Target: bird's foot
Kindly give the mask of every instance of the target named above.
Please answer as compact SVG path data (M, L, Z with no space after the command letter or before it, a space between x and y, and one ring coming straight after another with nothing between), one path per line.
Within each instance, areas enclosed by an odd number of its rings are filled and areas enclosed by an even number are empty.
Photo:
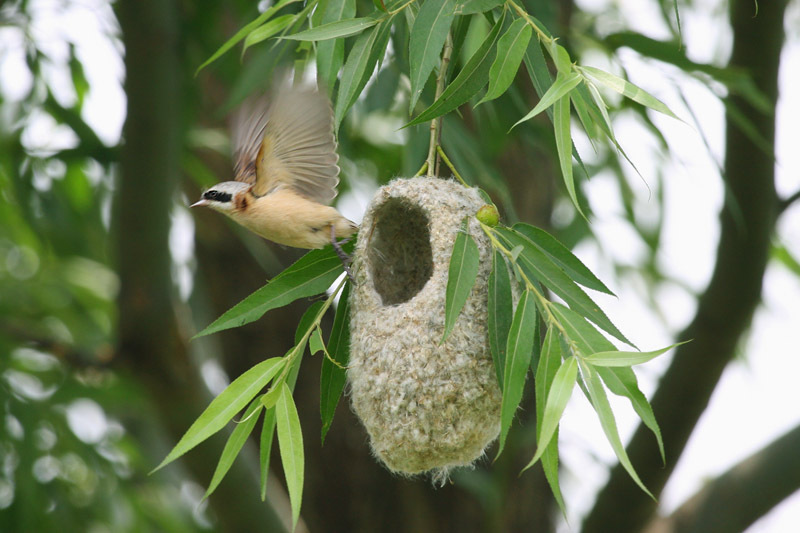
M335 227L331 224L331 243L333 248L342 262L343 267L351 282L355 283L355 279L350 266L352 259L342 248L343 245L350 241L348 237L340 241L336 241L335 231Z

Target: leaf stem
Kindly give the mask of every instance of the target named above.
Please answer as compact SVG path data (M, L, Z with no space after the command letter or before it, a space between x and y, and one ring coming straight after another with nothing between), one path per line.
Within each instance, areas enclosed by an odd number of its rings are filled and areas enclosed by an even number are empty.
M386 12L390 15L394 15L400 12L411 4L418 0L408 0L407 2L396 9L391 11Z
M304 353L305 347L312 332L319 327L322 318L329 308L335 298L341 291L348 279L346 275L339 283L317 313L314 319L300 340L287 354L284 358L285 360L284 367L277 379L274 379L272 389L284 381L296 358Z
M538 290L536 286L525 273L522 269L517 266L513 253L497 239L493 229L482 222L479 221L481 227L492 243L493 247L511 259L516 271L523 279L527 289L531 290L539 301L543 310L545 311L545 320L548 326L556 327L561 332L562 336L569 346L575 355L581 355L581 351L575 342L570 339L566 330L554 315L550 308L551 302Z
M506 5L508 5L518 13L532 28L537 34L539 40L549 44L554 40L546 34L531 18L527 12L513 0L507 0Z
M441 116L431 120L430 131L430 140L427 160L427 176L432 177L438 175L439 167L439 162L436 149L438 145L441 132L441 124L442 118ZM444 89L446 75L453 48L452 34L449 30L448 32L442 53L441 62L437 78L434 102L438 101Z
M440 145L437 144L436 149L439 156L445 163L450 169L459 182L465 187L469 188L470 187L464 180L447 156Z

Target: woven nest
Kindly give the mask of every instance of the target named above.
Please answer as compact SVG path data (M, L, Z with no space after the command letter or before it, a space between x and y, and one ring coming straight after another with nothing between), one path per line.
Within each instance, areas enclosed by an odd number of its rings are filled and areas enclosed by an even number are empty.
M451 467L471 465L498 435L501 400L487 337L487 282L491 268L491 246L472 215L485 203L477 192L455 182L432 178L397 179L377 192L364 216L355 253L356 284L351 294L351 358L348 374L352 407L368 431L374 454L392 471L409 475L430 471L443 480ZM440 345L444 330L446 285L453 243L464 218L470 215L469 230L480 251L480 266L475 286L446 342Z

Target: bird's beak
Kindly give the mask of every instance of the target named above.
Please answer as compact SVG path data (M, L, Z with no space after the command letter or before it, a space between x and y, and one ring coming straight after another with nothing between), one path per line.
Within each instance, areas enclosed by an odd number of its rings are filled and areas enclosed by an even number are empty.
M205 199L200 199L200 200L191 205L190 204L190 208L201 206L205 206L209 204L209 202Z

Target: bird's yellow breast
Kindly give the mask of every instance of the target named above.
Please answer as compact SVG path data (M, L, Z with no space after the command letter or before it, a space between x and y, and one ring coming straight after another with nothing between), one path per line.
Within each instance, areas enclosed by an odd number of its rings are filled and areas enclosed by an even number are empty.
M332 207L308 200L289 189L281 189L261 197L256 197L248 193L236 201L236 210L231 213L232 218L255 233L276 243L299 248L321 248L331 241L331 225L336 229L336 238L348 237L356 231L356 226L340 214Z

